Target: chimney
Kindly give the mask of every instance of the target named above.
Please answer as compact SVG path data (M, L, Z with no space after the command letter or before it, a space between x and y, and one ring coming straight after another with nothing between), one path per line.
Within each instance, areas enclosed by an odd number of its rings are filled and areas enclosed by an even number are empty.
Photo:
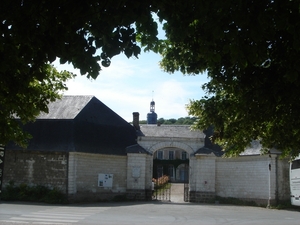
M137 112L133 112L133 125L136 130L140 130L139 121L139 113Z

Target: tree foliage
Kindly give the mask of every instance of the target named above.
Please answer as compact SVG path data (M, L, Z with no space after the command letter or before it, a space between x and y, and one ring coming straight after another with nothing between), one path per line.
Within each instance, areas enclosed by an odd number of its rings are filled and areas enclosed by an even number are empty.
M199 74L206 71L211 81L204 85L207 95L204 99L190 101L189 108L190 115L200 117L195 127L203 130L213 124L215 129L214 140L221 140L227 153L233 155L240 154L252 139L259 139L266 149L275 147L283 151L284 155L295 155L299 154L300 132L300 122L298 118L299 104L298 98L300 90L299 74L300 26L299 0L260 0L242 1L238 0L226 1L181 0L175 1L164 0L142 1L132 1L126 0L106 1L90 0L73 2L69 0L37 1L15 1L3 0L0 9L0 40L0 79L1 90L9 89L1 97L6 99L8 94L12 96L12 101L17 105L14 90L19 90L24 94L34 80L41 82L47 77L44 68L58 57L62 63L72 63L74 67L80 69L80 73L96 79L102 66L109 66L113 56L122 53L129 57L133 56L137 57L141 49L136 42L139 41L144 49L159 52L162 56L161 66L168 72L180 71L185 74ZM166 40L157 40L157 21L152 18L155 13L162 24L166 35ZM6 102L1 104L1 110L10 105Z
M93 78L97 77L101 68L100 64L105 67L110 65L110 61L113 56L123 53L128 57L137 56L140 52L140 47L136 44L135 31L133 27L134 22L140 21L146 24L144 34L153 25L152 33L154 37L157 32L157 27L153 21L149 3L142 1L138 2L128 1L98 1L94 0L80 1L59 0L47 1L25 1L14 1L4 0L0 10L1 32L1 59L5 60L5 64L1 62L1 70L14 68L23 69L22 73L24 78L32 76L34 72L38 78L43 78L44 74L39 71L39 67L49 62L51 63L58 57L61 63L72 63L75 68L79 68L82 75L86 75ZM6 58L7 54L12 57Z
M159 118L158 121L159 124L170 125L190 125L194 124L195 120L196 122L196 117L181 117L177 119L172 118L170 119Z
M66 80L71 79L74 75L66 71L59 72L50 65L43 65L43 71L48 76L41 80L35 79L34 78L26 82L16 76L15 80L11 79L7 79L1 80L0 87L1 88L0 95L0 131L1 143L5 144L12 140L20 146L26 146L27 141L30 137L30 134L23 132L22 125L34 120L41 112L48 112L47 106L50 101L54 101L60 97L62 91L68 89L65 85ZM10 84L13 80L14 84Z
M164 57L161 64L166 71L173 72L178 70L187 74L198 74L206 71L211 81L203 86L207 93L206 98L191 101L189 107L190 115L200 117L195 127L204 129L213 123L215 130L213 140L219 140L228 155L238 155L254 139L258 139L266 150L274 147L283 151L284 155L299 155L300 134L300 120L298 114L300 107L299 97L300 93L300 55L300 24L299 1L281 0L225 1L216 1L190 1L171 3L166 7L158 12L160 19L167 21L164 26L166 33L167 40L160 44L160 51Z
M197 118L195 117L181 117L177 119L172 118L170 119L159 118L157 121L158 124L163 125L161 124L168 125L192 125L196 122ZM140 119L139 124L147 124L147 120L141 120Z
M79 68L82 75L93 78L97 77L102 66L109 66L112 57L122 52L128 57L137 56L140 52L140 47L136 45L135 30L132 26L137 19L144 21L147 26L151 26L151 7L143 2L124 1L99 1L91 0L83 1L55 0L51 1L39 0L28 1L24 0L18 1L3 0L1 4L0 11L0 131L0 143L6 144L10 139L24 146L28 135L23 133L14 118L16 116L20 119L19 122L26 123L33 120L42 111L47 111L47 103L59 97L58 91L65 89L64 83L70 76L67 72L59 73L48 66L59 57L60 63L72 63L75 68Z

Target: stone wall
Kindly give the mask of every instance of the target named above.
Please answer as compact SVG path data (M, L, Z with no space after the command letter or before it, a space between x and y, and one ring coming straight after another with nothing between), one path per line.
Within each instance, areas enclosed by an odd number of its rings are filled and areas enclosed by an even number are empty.
M243 156L232 158L221 158L210 155L197 156L190 159L190 178L189 182L190 192L190 202L212 202L217 195L224 198L235 198L247 201L253 201L259 204L268 204L270 199L271 204L277 203L279 201L284 201L289 199L289 172L288 161L279 159L277 155L272 155L270 158L268 155L262 156L258 155L254 156ZM271 170L269 170L269 164L271 164Z
M103 201L110 200L114 198L121 198L126 195L127 181L126 183L127 169L127 157L125 156L104 155L100 154L78 153L70 153L69 160L69 200L72 202L81 201ZM99 187L98 180L98 174L112 174L113 176L112 187Z
M275 160L266 156L241 156L241 157L226 159L218 159L216 165L216 195L223 197L232 197L240 199L260 201L265 201L267 203L270 193L271 199L275 199L275 188L276 182L274 169L269 172L269 160L271 160L272 168L275 168ZM269 178L270 180L271 189L269 191Z
M216 157L212 156L197 156L192 158L191 157L190 164L190 201L193 202L207 202L212 201L212 200L215 196L215 192L216 172L215 168L216 166L216 162L215 161Z
M3 186L5 187L11 180L17 185L24 183L28 185L40 185L59 188L62 191L69 194L69 200L74 202L91 201L103 201L110 200L114 198L125 198L135 200L146 200L151 199L151 185L153 165L153 160L152 155L140 153L131 153L126 156L121 156L81 153L60 153L29 151L11 151L7 150L4 167ZM267 156L242 156L235 158L220 158L213 155L197 155L190 158L189 183L190 197L190 201L195 202L210 202L217 196L226 198L231 197L266 204L270 196L272 202L289 199L289 166L288 161L279 159L277 155ZM100 187L98 181L98 174L113 174L112 187ZM271 171L269 171L269 163L271 163Z
M67 153L38 152L36 151L16 151L6 150L6 153L4 165L4 170L3 183L4 187L9 184L10 181L13 181L15 185L26 184L30 186L39 185L46 186L50 188L57 188L65 194L67 190L67 172L68 168L67 164L68 160L68 156Z
M277 169L276 173L277 179L277 184L276 184L278 188L276 194L279 201L289 200L290 198L290 193L289 174L289 162L287 159L283 159L277 158L276 161Z
M152 197L152 186L153 170L153 156L151 155L146 155L146 161L145 178L146 180L145 185L145 189L146 189L148 194L146 195L148 196L147 199L151 199Z
M152 185L152 175L153 159L151 155L145 154L136 154L130 153L129 155L128 153L127 170L127 186L128 198L134 200L146 200L151 199Z

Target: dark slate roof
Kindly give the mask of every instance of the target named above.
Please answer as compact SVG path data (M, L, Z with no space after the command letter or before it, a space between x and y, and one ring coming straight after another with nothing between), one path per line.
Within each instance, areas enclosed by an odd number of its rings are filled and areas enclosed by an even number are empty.
M126 155L126 147L136 144L136 131L131 125L96 98L92 96L63 96L61 100L49 104L49 113L38 116L36 122L25 125L24 129L30 133L33 137L30 141L27 150L42 151L84 152L93 153L119 155ZM21 149L20 147L10 144L6 149Z
M213 132L213 127L210 127L202 132L206 135L204 141L204 146L196 151L195 155L200 154L206 154L208 155L212 153L216 155L215 156L219 157L223 155L225 153L221 150L223 149L218 145L212 143L210 137L212 136Z
M64 96L56 101L48 104L48 108L49 112L47 113L42 113L36 118L39 119L74 119L84 108L94 97L95 96L86 95L88 96Z
M142 124L141 126L140 124L140 130L141 132L140 136L157 137L164 137L183 138L196 138L194 139L200 138L204 138L205 136L203 132L191 130L190 126L188 125L159 125L161 126L153 125L148 125Z
M151 154L143 148L143 147L138 144L136 144L131 146L130 146L126 148L126 152L129 153L138 153Z
M223 152L221 147L218 145L211 143L210 139L207 137L206 136L205 142L205 146L199 149L195 154L195 155L200 154L209 154L213 153L218 157L223 156L224 152ZM262 145L259 143L260 142L255 140L251 142L249 147L244 150L240 155L241 156L249 156L260 155L262 154L261 149L262 151ZM272 149L270 149L270 153L273 154L281 154L281 152L274 148Z
M215 148L211 148L205 147L205 146L201 148L196 151L195 155L208 155L212 153L216 156L219 157L223 155L224 153L221 148L218 148L220 147L216 145Z
M261 145L258 141L252 141L250 144L250 146L244 150L245 151L240 154L241 155L260 155L261 153L262 146Z
M253 140L250 144L250 146L243 151L240 155L244 156L249 155L261 155L262 153L262 146L258 140ZM273 154L280 154L282 153L278 150L274 148L272 148L271 150L270 148L270 153Z

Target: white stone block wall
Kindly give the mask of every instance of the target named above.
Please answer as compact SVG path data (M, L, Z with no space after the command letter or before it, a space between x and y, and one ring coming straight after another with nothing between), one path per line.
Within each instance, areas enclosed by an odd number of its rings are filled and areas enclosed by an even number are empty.
M269 156L242 156L234 158L216 158L216 195L223 197L232 197L242 199L265 200L269 200L269 194L274 201L276 194L276 179L275 158L273 157L269 158ZM271 171L269 171L269 163L271 163ZM270 180L270 186L269 183L269 178Z
M145 189L147 189L152 190L152 186L153 170L153 156L151 155L146 155L146 164L145 179L146 179L145 182Z
M189 188L194 201L205 201L216 196L224 197L226 198L230 197L252 201L267 203L270 194L272 202L276 199L283 200L287 200L289 193L289 187L288 164L287 160L279 160L276 155L268 156L242 156L234 158L221 158L211 155L190 157ZM151 191L151 185L153 166L153 159L152 155L136 153L131 153L126 156L118 156L80 153L70 153L68 167L68 194L87 196L90 192L91 196L98 196L112 194L126 194L130 193L136 199L145 199ZM114 175L112 188L104 188L98 187L98 173ZM271 171L269 171L269 163L271 163Z
M129 153L128 155L127 153L127 169L128 167L127 174L127 189L141 190L145 190L146 184L146 175L147 161L147 156L148 155L144 154Z
M287 159L280 159L278 155L274 154L269 157L269 155L261 156L243 156L232 158L221 158L211 155L191 157L190 162L190 177L189 184L191 196L191 201L205 202L209 198L213 198L216 196L227 198L231 197L263 204L268 204L269 198L271 204L279 200L285 201L289 199L289 164ZM269 172L269 164L271 164L271 169Z
M103 155L99 154L79 153L70 153L69 158L69 182L68 184L69 194L86 193L94 193L94 194L107 192L120 193L125 193L127 184L126 180L127 170L127 157L125 156ZM98 174L113 174L113 184L111 188L105 187L98 187Z
M215 166L216 168L215 161L215 157L211 156L198 156L197 155L195 164L191 170L191 172L193 175L195 185L191 191L202 192L215 192L215 181L216 173Z
M196 159L195 157L191 157L189 160L189 191L196 191L197 176L198 171L197 170L197 164L199 163Z

